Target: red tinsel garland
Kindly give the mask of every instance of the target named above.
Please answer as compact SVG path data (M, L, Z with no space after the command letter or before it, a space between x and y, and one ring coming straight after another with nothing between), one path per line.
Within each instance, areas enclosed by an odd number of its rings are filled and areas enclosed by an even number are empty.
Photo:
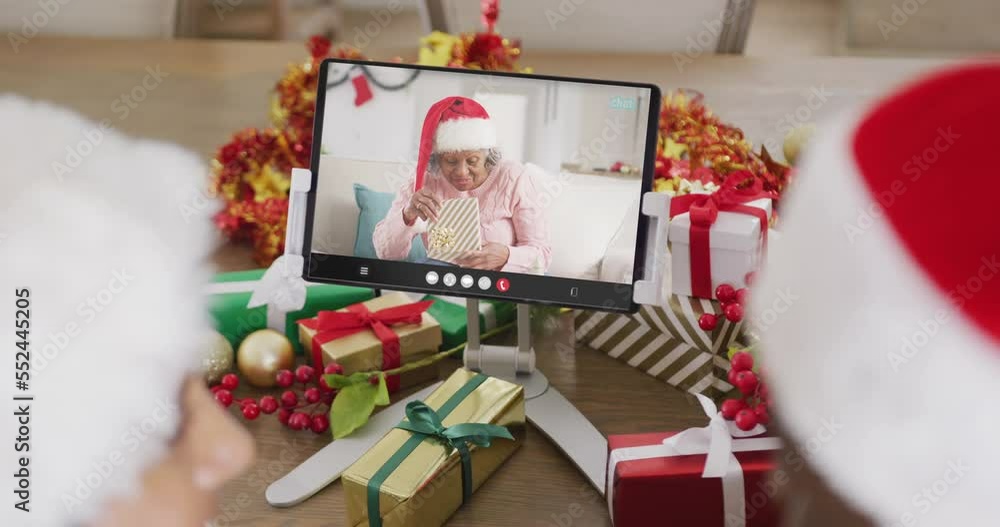
M230 142L220 148L212 164L212 189L224 202L223 208L214 218L216 226L232 241L248 241L253 245L255 260L261 265L267 265L284 251L284 227L286 222L291 169L295 167L309 167L312 144L312 128L318 79L319 65L325 57L363 59L359 51L350 47L333 48L327 38L313 37L306 43L312 57L306 62L290 65L285 75L276 84L271 107L272 128L243 130L234 135Z
M786 186L791 175L788 167L773 160L765 148L758 154L753 152L751 144L746 139L741 129L723 122L704 103L702 94L688 90L665 94L660 114L658 147L655 178L673 182L675 190L681 180L718 185L729 174L735 171L744 170L761 180L765 190L781 193Z

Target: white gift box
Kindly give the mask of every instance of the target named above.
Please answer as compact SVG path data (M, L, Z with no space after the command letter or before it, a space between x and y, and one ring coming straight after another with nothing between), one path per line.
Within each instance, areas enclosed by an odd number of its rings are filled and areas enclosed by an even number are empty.
M709 234L711 289L710 298L714 298L714 291L719 284L730 284L736 289L747 287L746 275L759 269L762 259L762 236L760 220L754 215L720 211L714 224L710 227ZM671 293L679 295L694 296L692 283L690 243L690 213L685 212L674 217L671 221L668 234L671 257ZM745 204L764 210L770 220L773 201L769 198L762 198Z

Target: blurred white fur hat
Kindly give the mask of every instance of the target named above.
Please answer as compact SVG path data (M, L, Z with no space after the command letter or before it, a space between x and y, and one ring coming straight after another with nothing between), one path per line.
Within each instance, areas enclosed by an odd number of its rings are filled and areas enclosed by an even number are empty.
M208 279L207 257L214 244L210 221L212 204L203 193L207 169L193 154L168 144L130 139L112 129L110 119L95 123L63 109L10 95L0 95L0 159L4 160L0 175L0 243L4 264L4 321L13 326L16 291L24 291L30 302L30 342L31 364L29 389L16 395L31 394L28 452L31 489L30 514L5 506L6 525L68 525L91 520L107 498L138 493L141 473L164 453L182 418L179 398L184 378L199 367L199 349L209 325L202 302L201 284ZM9 476L19 470L14 459L4 472ZM17 412L20 400L8 409Z
M956 526L994 524L1000 457L1000 421L990 408L1000 397L1000 218L995 131L1000 121L1000 63L957 66L905 87L893 95L825 126L807 152L800 175L783 203L783 240L773 245L768 264L755 288L752 313L761 335L765 367L778 414L803 455L841 497L882 525Z

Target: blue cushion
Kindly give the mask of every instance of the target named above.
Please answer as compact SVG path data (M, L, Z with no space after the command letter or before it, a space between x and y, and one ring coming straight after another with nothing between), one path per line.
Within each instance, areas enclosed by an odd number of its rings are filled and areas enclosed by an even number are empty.
M354 192L357 205L360 210L353 256L371 258L377 258L372 238L375 227L386 215L390 209L395 195L390 193L374 191L361 184L353 184ZM407 261L423 261L426 257L426 251L421 236L416 236L413 241Z

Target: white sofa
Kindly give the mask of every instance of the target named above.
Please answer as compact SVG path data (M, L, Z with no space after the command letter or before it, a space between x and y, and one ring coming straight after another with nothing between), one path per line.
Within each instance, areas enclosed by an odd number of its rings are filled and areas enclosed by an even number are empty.
M590 175L563 173L558 175L548 174L540 186L549 197L547 215L553 258L547 275L622 282L630 280L639 205L640 179L611 175ZM402 185L412 180L413 163L401 163L353 160L324 155L321 161L313 236L313 251L330 254L353 254L359 214L354 195L353 184L360 183L375 191L394 192Z

